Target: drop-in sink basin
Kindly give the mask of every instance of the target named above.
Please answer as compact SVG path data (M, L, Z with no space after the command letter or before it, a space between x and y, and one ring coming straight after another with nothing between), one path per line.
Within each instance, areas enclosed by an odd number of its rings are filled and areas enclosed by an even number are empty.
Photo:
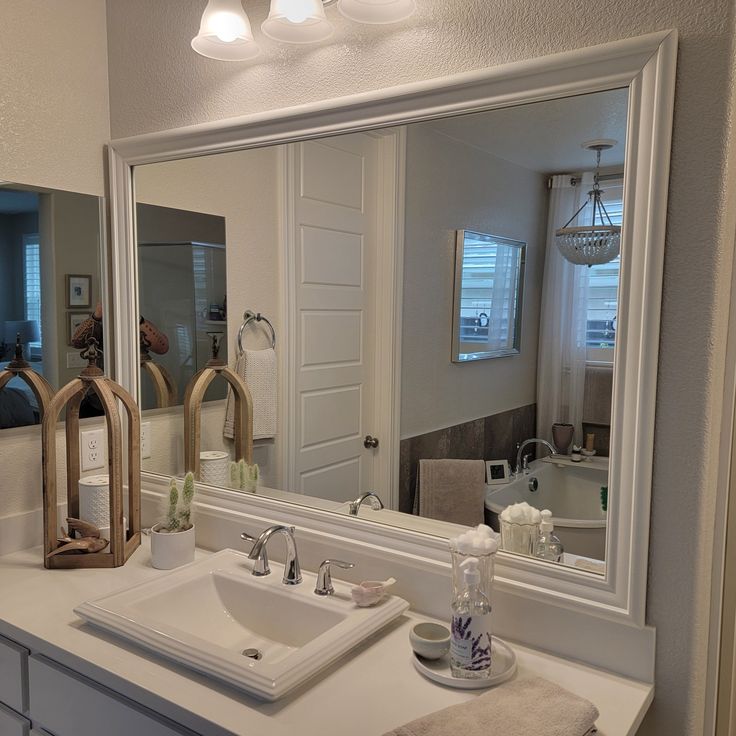
M352 601L348 584L334 579L335 595L323 598L314 594L316 575L303 571L303 582L295 587L282 584L282 566L271 562L272 573L264 578L251 575L253 562L244 553L227 549L154 580L82 604L74 610L83 619L180 663L219 679L269 702L278 699L406 611L410 604L393 595L374 608L359 608Z

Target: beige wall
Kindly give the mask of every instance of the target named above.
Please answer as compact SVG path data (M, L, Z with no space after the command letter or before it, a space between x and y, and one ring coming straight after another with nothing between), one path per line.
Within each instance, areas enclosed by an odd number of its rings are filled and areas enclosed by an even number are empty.
M3 0L0 10L0 111L0 179L36 186L83 192L96 195L104 195L103 147L109 138L109 116L107 70L106 9L100 0ZM41 507L40 430L34 429L5 430L0 435L0 499L0 517L23 513Z
M729 279L733 241L733 202L726 201L726 186L734 182L728 158L732 149L734 6L730 0L613 0L604 7L570 0L543 2L533 0L420 0L418 13L407 23L391 29L350 26L329 10L338 27L334 41L315 47L282 47L264 42L264 56L252 64L224 64L193 56L188 45L197 28L203 4L197 0L108 0L112 129L115 136L125 136L307 102L479 68L669 28L679 29L680 40L662 322L652 512L648 622L658 627L657 696L643 733L701 734L702 726L714 516L715 482ZM254 0L247 5L256 30L267 12L268 0Z
M56 359L58 367L57 387L61 387L79 374L79 368L67 368L67 353L79 353L79 349L68 346L68 324L70 312L83 313L92 311L101 298L100 281L100 235L99 200L95 197L65 192L52 193L52 232L54 257L55 291L54 317L56 324L57 354ZM91 308L67 308L67 303L66 274L91 275Z
M237 333L245 310L250 309L265 314L273 323L278 335L282 335L279 310L279 170L277 149L270 148L224 154L139 167L135 174L136 194L139 202L223 216L226 223L227 293L228 305L228 354L234 357ZM167 413L156 412L153 421L152 457L143 466L155 472L172 474L181 469L179 453L172 443L172 437L180 437L183 448L183 417L180 408ZM263 485L281 488L279 439L256 443L254 459L261 467ZM217 419L225 413L211 408L203 427L202 449L217 450L222 444L222 422ZM246 333L244 345L264 348L268 343L268 333L257 328Z
M3 0L0 12L0 70L0 108L3 114L0 129L0 179L26 184L99 195L103 194L103 145L109 139L109 115L107 65L106 10L102 0Z
M402 341L401 435L403 439L536 402L536 375L539 315L547 214L546 177L449 138L432 130L427 124L407 126L406 215ZM450 362L456 230L473 230L527 242L521 354L517 356L459 364Z

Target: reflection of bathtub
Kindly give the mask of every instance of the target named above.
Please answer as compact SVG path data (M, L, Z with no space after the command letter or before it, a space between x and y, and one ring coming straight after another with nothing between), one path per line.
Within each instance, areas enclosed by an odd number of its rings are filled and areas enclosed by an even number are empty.
M491 526L498 532L498 516L506 506L524 501L535 508L551 510L556 531L566 552L601 560L605 559L606 513L601 509L600 488L608 483L607 460L595 458L590 462L575 464L566 461L564 466L541 460L531 462L529 475L522 476L503 486L489 486L485 504L489 513ZM529 485L533 478L537 478L538 490L532 493Z

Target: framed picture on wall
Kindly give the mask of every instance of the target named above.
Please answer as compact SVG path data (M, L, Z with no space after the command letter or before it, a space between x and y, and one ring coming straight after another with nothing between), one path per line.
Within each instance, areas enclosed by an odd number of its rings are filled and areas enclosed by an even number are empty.
M69 312L67 315L67 343L69 346L73 346L72 339L77 329L89 316L89 312Z
M80 275L66 274L66 306L69 308L91 308L91 275Z

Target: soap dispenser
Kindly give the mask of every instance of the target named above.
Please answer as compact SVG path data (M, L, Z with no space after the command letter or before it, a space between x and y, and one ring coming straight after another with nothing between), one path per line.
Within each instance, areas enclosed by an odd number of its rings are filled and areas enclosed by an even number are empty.
M563 558L563 547L560 540L554 533L554 526L552 520L552 514L550 510L543 510L541 513L542 520L540 524L540 535L537 541L535 552L537 558L557 563L561 563Z
M463 587L452 603L452 615L450 658L452 675L457 678L470 679L482 679L490 677L491 659L491 605L489 600L480 588L481 576L478 559L470 556L459 565L463 573Z

